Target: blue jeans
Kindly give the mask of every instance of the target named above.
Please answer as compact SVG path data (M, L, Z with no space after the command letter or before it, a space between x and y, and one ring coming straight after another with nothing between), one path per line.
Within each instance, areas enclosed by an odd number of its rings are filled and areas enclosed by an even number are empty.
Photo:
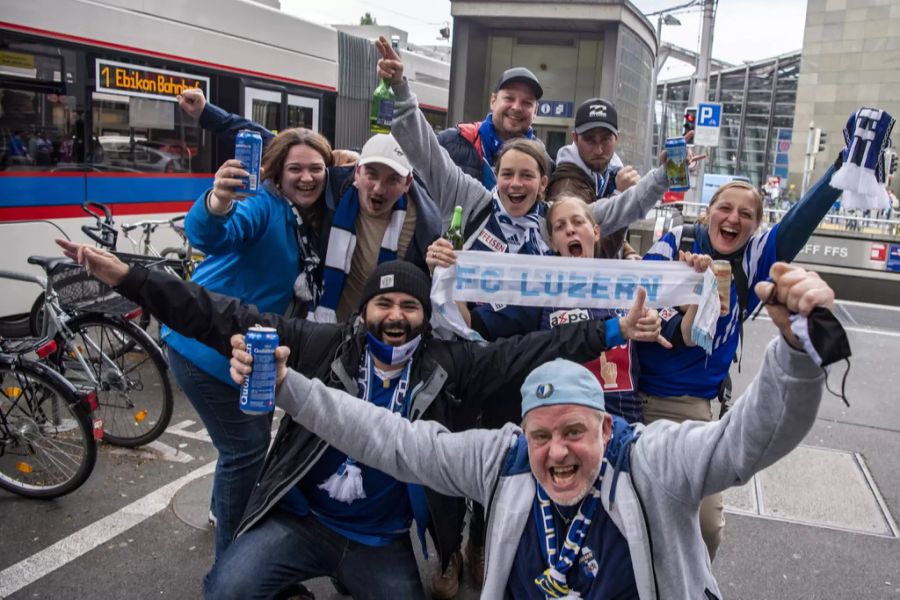
M219 600L243 600L273 598L282 588L300 581L325 576L335 578L345 586L355 600L424 600L424 593L409 535L404 535L387 546L371 547L352 541L328 528L313 516L300 517L276 507L259 523L239 536L214 566L204 583L204 598Z
M216 557L220 557L231 543L263 464L271 435L272 413L267 417L244 414L239 407L239 390L220 381L201 370L193 363L169 347L168 356L170 368L176 380L200 417L218 453L218 460L213 480L212 497L212 510L217 519L216 532Z

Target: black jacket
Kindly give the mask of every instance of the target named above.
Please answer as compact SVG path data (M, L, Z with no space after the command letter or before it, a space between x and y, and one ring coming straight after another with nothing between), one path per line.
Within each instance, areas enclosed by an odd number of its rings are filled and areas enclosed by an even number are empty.
M426 334L414 355L410 377L409 420L424 418L440 422L453 432L474 427L483 402L517 404L521 402L519 389L528 373L538 366L559 356L581 363L594 359L605 349L605 329L602 321L590 321L506 339L492 344L439 340ZM321 324L305 320L259 313L256 308L163 273L133 266L118 292L137 302L176 331L196 339L230 357L230 337L258 324L277 328L281 344L291 348L289 366L308 377L318 378L328 386L358 394L357 374L366 339L361 321L355 318L342 324ZM241 534L264 517L291 488L296 485L327 448L327 444L286 416L281 424L237 533ZM459 526L466 506L458 500L425 490L431 518L430 531L445 567L451 552L458 547Z

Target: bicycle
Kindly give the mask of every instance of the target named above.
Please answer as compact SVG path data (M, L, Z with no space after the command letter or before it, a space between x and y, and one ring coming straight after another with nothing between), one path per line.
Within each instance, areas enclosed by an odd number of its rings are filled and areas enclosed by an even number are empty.
M146 332L127 318L141 309L89 276L82 267L65 258L51 258L31 256L27 262L43 267L46 278L10 271L0 271L0 277L34 283L44 288L39 337L55 340L58 346L55 352L46 357L46 362L77 386L96 390L99 415L103 422L104 439L114 445L129 447L144 445L156 439L164 432L170 421L174 403L171 385L167 375L168 367L161 349ZM146 257L119 254L132 265Z
M184 227L180 224L185 218L185 214L168 219L146 220L119 226L126 239L130 242L135 254L176 261L165 269L172 274L185 280L189 280L197 264L204 258L203 254L192 248ZM82 204L82 210L95 219L95 226L83 225L81 230L99 246L113 252L117 251L118 233L110 209L102 203L90 201ZM179 247L170 246L159 250L152 244L151 237L160 225L168 226L178 235L182 243ZM140 238L136 240L131 237L131 231L141 230Z
M6 344L0 343L4 351L0 352L0 488L25 497L46 499L59 497L75 490L87 480L95 466L97 455L97 441L103 430L94 426L89 411L90 391L86 396L58 373L40 362L26 358L22 352L6 352ZM55 349L55 343L51 341L36 350L38 355Z

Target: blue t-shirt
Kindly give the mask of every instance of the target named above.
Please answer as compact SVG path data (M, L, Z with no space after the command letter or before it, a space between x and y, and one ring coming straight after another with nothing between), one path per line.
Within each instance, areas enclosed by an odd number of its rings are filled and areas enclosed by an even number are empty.
M637 343L640 364L639 390L650 395L669 397L686 395L709 399L716 397L722 382L725 378L738 349L740 329L740 310L735 283L731 281L730 312L717 320L712 353L708 357L701 347L679 346L669 350L655 343ZM744 252L742 263L748 282L747 313L751 314L760 301L753 291L756 283L767 278L772 264L777 261L776 244L777 231L780 224L776 224L772 229L751 236ZM677 226L653 245L644 260L673 260L680 245L682 228ZM681 317L675 310L665 309L659 312L663 320L663 335L669 337L680 324ZM709 253L708 249L701 246L701 239L695 239L693 252Z
M603 352L596 358L583 365L594 374L604 391L604 399L607 412L615 416L621 417L630 423L642 422L642 409L637 397L637 385L640 372L635 345L619 336L614 340L608 340L609 349ZM540 330L548 330L560 325L570 324L593 319L616 319L628 312L605 309L565 309L548 307L542 310ZM607 329L613 327L612 323L607 322Z
M312 512L327 527L349 539L371 546L383 546L400 537L409 535L409 529L412 519L412 511L406 485L378 470L359 463L355 465L361 469L365 498L355 500L350 504L332 499L328 492L318 487L334 474L348 457L330 446L298 484L280 502L280 507L304 517ZM377 378L373 384L370 400L374 405L389 408L402 371L396 371L385 388Z
M601 505L594 516L578 557L578 563L567 572L567 582L570 589L578 592L586 600L629 600L639 598L629 550L626 540ZM517 600L545 600L544 594L533 581L548 567L541 549L544 541L539 538L538 528L532 515L525 527L519 542L507 585L505 597ZM569 529L559 513L560 511L570 520L577 512L578 507L558 507L554 508L554 519L560 545Z

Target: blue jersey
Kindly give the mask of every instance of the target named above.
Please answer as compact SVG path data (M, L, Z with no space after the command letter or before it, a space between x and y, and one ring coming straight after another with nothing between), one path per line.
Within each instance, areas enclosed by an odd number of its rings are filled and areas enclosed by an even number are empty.
M584 364L595 376L603 388L606 411L613 415L621 417L631 423L642 422L642 411L640 403L636 397L639 374L639 365L634 342L620 338L607 341L613 344L595 359ZM558 326L593 319L616 319L620 316L624 316L628 312L605 309L581 309L543 308L540 329L548 330Z
M650 395L670 397L685 395L711 399L716 396L738 348L740 332L740 308L736 286L732 280L730 299L730 312L718 319L711 355L707 356L702 348L681 346L668 350L654 343L637 343L640 366L639 390ZM767 278L771 267L777 260L776 241L780 223L769 230L752 235L744 251L742 263L749 287L746 309L750 314L759 303L759 299L752 291L756 283ZM675 227L655 244L644 258L648 260L676 260L681 241L682 227ZM663 332L668 338L680 325L681 316L675 310L662 310ZM698 236L693 245L693 252L710 253L704 246L709 242Z

